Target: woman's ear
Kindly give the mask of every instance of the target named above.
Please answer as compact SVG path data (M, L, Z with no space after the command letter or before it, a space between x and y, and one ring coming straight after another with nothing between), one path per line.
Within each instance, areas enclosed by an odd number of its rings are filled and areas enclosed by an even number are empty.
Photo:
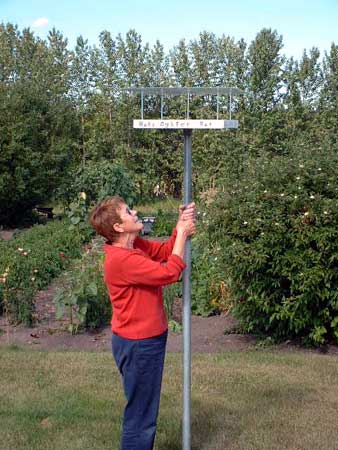
M122 226L120 225L122 224L116 223L114 225L113 223L113 228L115 232L119 232L120 233L124 232L124 230Z

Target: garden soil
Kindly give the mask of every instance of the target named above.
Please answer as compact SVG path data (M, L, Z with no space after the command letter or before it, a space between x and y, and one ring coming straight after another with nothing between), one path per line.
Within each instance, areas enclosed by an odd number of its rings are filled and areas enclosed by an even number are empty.
M36 310L35 324L32 328L21 325L15 326L9 323L5 316L0 317L0 346L15 346L45 350L64 351L111 351L111 331L109 325L97 331L80 330L76 335L71 335L67 329L69 323L67 319L57 320L55 316L55 306L53 302L53 298L57 289L57 279L48 288L39 292L35 300ZM259 344L254 336L242 334L232 333L236 325L235 319L229 315L220 315L206 317L192 316L191 325L192 332L191 339L191 353L217 353L232 350L241 351L254 350ZM328 345L325 349L311 350L306 350L291 342L273 347L277 350L290 351L308 351L323 352L338 355L338 346ZM182 333L175 333L169 332L167 347L167 352L182 352L183 338ZM173 317L179 324L182 320L182 300L176 298L173 309Z
M81 330L75 335L71 335L67 329L69 323L67 319L57 320L55 316L55 308L53 300L57 286L57 280L46 289L39 292L35 300L36 310L35 324L32 328L21 325L16 326L9 324L5 316L0 317L0 345L14 345L47 350L58 350L111 351L111 331L109 325L97 331L89 331ZM245 350L255 345L255 338L251 336L238 334L225 334L225 329L232 329L235 325L234 319L225 315L216 315L208 317L192 316L192 339L191 350L196 353L203 352L213 353L229 350ZM182 352L182 333L169 332L167 348L168 352ZM181 299L176 299L173 310L173 317L179 324L182 320L182 304Z
M111 331L109 325L97 331L87 331L83 330L74 335L70 334L67 329L69 324L67 319L57 320L55 316L55 309L53 298L57 289L57 279L47 288L39 292L35 300L36 312L35 325L31 328L20 325L15 326L9 323L5 316L0 317L0 345L14 345L47 350L68 350L111 351ZM225 329L230 330L234 328L236 322L229 316L223 315L217 315L208 317L192 316L191 330L192 328L191 345L192 352L220 352L228 350L245 350L255 345L255 338L251 336L238 334L225 334ZM182 352L183 334L169 332L167 347L168 352ZM182 299L176 299L173 308L173 317L178 323L182 323ZM14 230L0 230L0 239L11 240ZM159 238L160 241L167 238Z
M77 334L71 335L67 330L69 323L67 319L57 320L55 316L55 307L53 299L58 286L57 278L49 287L39 292L35 299L36 313L34 327L10 324L5 316L0 316L0 346L8 346L8 345L47 350L111 351L111 331L109 325L97 331L80 330ZM225 315L221 314L207 317L192 316L191 323L191 353L214 353L232 350L243 351L253 349L261 345L254 336L235 333L236 321L231 315ZM167 347L168 352L183 352L183 337L182 333L169 332ZM182 322L182 299L176 299L173 306L173 319L180 323ZM273 348L285 351L306 351L293 342L288 342ZM310 350L338 355L338 346L328 345L324 349ZM8 240L12 237L12 233L0 229L0 238Z

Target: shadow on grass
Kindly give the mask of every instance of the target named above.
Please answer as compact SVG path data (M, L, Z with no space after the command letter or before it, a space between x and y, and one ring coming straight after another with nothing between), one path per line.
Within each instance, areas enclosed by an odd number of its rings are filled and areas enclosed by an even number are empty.
M270 440L280 449L279 442L284 440L287 449L293 436L285 437L280 426L292 412L297 410L297 405L311 401L313 391L303 386L292 386L286 384L272 387L268 385L252 386L232 386L232 392L225 392L217 394L205 395L205 399L201 394L192 397L191 412L191 450L224 450L249 448L254 449L259 449L259 442L269 440L260 448L269 448ZM166 409L162 422L161 431L159 434L155 450L182 450L182 411L180 407L170 410ZM273 429L274 436L270 436Z
M214 400L204 400L192 398L191 411L191 450L203 450L201 449L216 450L212 443L221 439L222 447L216 447L225 450L224 443L226 443L225 433L227 433L233 438L241 432L236 420L235 414L223 406L220 412L219 408L215 408ZM163 425L159 426L155 450L182 450L182 409L171 410L171 414L167 411L162 420ZM228 416L228 421L224 423L224 416ZM169 419L168 414L172 415Z
M221 405L215 405L215 398L210 399L193 399L192 404L192 450L213 449L219 449L226 450L231 441L239 435L241 431L238 425L238 419L235 412L225 406L224 403Z

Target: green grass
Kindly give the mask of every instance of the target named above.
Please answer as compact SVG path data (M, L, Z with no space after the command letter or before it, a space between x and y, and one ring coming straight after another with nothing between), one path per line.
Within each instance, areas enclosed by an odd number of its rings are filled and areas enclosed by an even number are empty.
M338 357L306 353L282 353L264 350L247 352L230 352L214 355L193 355L192 376L192 449L198 450L338 450L337 410L338 406ZM1 384L0 391L0 450L118 450L121 418L124 401L119 376L110 353L24 351L17 347L0 349ZM156 450L181 450L181 355L168 354L166 364L156 446Z
M135 209L141 213L139 214L146 215L156 215L160 209L166 213L178 214L179 206L182 202L181 200L172 198L168 198L163 200L155 200L149 203L137 205L135 205Z

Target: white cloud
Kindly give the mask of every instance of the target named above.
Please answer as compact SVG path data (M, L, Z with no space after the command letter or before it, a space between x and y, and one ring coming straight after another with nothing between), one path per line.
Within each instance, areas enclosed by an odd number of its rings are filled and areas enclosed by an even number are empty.
M43 27L47 25L48 25L49 21L46 17L41 17L37 19L33 22L33 27Z

